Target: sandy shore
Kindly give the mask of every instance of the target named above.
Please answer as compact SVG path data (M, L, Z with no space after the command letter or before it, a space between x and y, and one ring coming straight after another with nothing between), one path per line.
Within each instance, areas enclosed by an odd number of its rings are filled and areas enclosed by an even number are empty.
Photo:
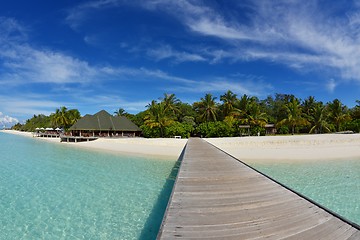
M168 159L177 160L181 153L188 139L174 139L170 138L162 139L131 138L106 139L104 138L89 142L71 143L63 143L66 144L83 148L100 150L115 153L119 153L129 155L137 155L150 157L154 157L160 159Z
M325 134L321 135L306 135L284 136L246 137L222 138L210 138L205 140L220 148L239 159L249 163L262 162L306 161L323 160L354 159L360 159L360 134ZM180 155L187 141L186 139L153 139L137 138L99 139L95 141L76 143L60 143L59 139L51 138L35 138L39 141L48 141L72 147L123 154L130 155L137 155L150 157L154 157L160 159L177 159ZM21 135L28 137L32 137L32 133L6 130L1 132Z
M219 138L205 139L209 142L220 148L239 159L245 162L250 163L262 162L307 161L321 160L360 159L360 134L324 134L322 135L306 135L284 136L247 137L227 138Z
M177 160L181 153L188 139L174 139L170 138L162 139L131 138L104 138L93 141L88 142L72 143L60 143L59 138L35 138L35 140L40 141L46 141L56 143L67 146L71 147L82 148L91 150L104 151L117 154L128 155L146 156L151 158L162 159ZM0 131L6 133L19 135L27 137L32 137L32 133L15 131L10 130Z

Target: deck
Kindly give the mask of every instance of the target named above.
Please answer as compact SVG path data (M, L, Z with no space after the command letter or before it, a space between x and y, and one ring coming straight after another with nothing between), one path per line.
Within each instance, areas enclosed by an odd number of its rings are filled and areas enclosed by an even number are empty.
M77 143L78 142L82 142L87 141L87 142L96 140L99 138L97 137L87 137L77 136L73 136L61 135L60 138L60 142L73 142Z
M265 176L201 139L192 138L188 141L173 191L157 239L338 239L360 239L359 226L345 220L299 195Z

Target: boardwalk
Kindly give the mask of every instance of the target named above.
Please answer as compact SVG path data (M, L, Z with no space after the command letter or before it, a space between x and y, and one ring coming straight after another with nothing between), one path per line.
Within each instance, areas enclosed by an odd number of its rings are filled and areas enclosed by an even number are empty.
M360 232L355 224L351 225L269 179L226 154L201 139L190 139L186 147L182 162L164 220L157 239L301 239L360 239Z

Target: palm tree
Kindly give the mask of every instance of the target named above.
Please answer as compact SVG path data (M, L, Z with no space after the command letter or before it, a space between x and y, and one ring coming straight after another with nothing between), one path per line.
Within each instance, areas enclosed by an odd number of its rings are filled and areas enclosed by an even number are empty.
M168 110L163 102L157 103L157 102L153 100L147 107L148 107L147 114L144 119L144 124L149 127L152 128L159 128L161 137L163 137L165 128L166 127L172 124L174 121Z
M325 119L325 115L326 109L323 105L318 103L315 106L310 117L310 123L312 127L311 128L309 132L310 133L322 133L323 131L327 132L331 132L330 131L328 124Z
M283 124L290 125L292 130L292 134L296 133L295 132L295 127L299 125L304 125L308 124L308 122L302 115L302 110L298 99L294 97L292 97L290 101L285 105L285 109L287 114L287 117L282 120L277 124L281 125L285 125Z
M260 127L264 127L266 124L268 119L267 118L267 114L264 112L262 110L259 103L258 104L258 99L254 97L250 98L245 95L240 99L240 104L239 109L235 109L234 111L234 115L239 117L238 118L240 123L244 125L249 125L251 129L252 128L257 126Z
M52 119L53 125L54 125L66 128L70 123L70 120L68 116L67 109L65 106L63 106L59 109L56 109L55 114L53 114Z
M267 121L267 117L266 113L261 111L260 105L255 101L252 101L248 106L247 115L246 113L247 124L249 124L251 126L258 126L263 127L266 125Z
M341 127L342 124L350 118L348 114L346 112L347 109L346 108L338 99L336 99L332 102L327 104L328 116L329 120L335 125L336 131L340 131Z
M234 110L236 102L238 101L237 97L238 96L231 91L229 89L225 94L220 96L220 99L223 103L223 109L224 117L230 116L230 115Z
M311 116L314 110L317 105L317 103L314 97L313 96L309 96L303 103L303 110L304 114L308 115L306 116Z
M77 122L81 117L81 116L80 112L76 109L72 109L67 112L67 113L69 121L69 127L71 124L71 126Z
M243 112L246 111L251 100L250 96L249 98L245 93L239 100L237 109L241 112L242 110Z
M120 108L114 112L114 115L117 116L124 116L128 113L124 110L126 109Z
M216 97L212 97L212 95L207 93L203 99L202 97L200 102L195 102L194 105L195 110L197 111L199 115L201 120L204 121L208 122L211 121L216 121L217 119L217 109L218 109L217 105L215 101Z
M166 109L173 113L175 115L180 112L179 107L180 100L176 98L175 94L166 94L165 92L163 100L162 101Z
M353 108L351 110L351 116L353 119L354 120L359 120L360 118L360 100L356 100L357 105Z
M69 110L64 106L59 109L56 109L55 113L50 115L51 119L52 125L58 127L62 127L66 129L75 124L77 120L81 118L80 112L76 109L73 109Z

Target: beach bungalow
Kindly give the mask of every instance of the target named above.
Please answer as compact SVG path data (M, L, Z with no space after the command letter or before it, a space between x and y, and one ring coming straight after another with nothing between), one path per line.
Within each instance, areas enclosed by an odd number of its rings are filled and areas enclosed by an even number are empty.
M124 116L113 116L104 110L102 110L97 113L93 115L88 114L83 117L76 122L69 130L70 132L70 136L77 137L131 137L140 136L142 130L137 126L134 123Z

